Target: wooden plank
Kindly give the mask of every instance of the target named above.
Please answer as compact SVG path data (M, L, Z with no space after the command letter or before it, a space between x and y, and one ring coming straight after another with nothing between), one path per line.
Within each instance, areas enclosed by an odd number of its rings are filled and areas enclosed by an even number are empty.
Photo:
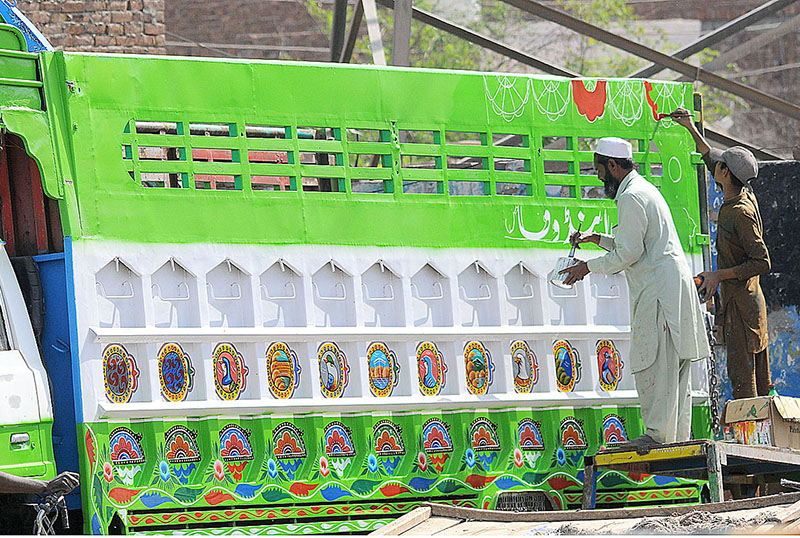
M690 458L704 455L707 442L694 442L690 444L664 445L651 448L644 454L642 450L630 449L622 449L602 452L595 455L594 460L595 466L600 467L637 462L643 462L669 459Z
M702 505L673 505L661 507L628 508L622 509L603 509L587 511L549 511L517 513L492 510L485 510L430 503L423 504L431 509L431 515L467 520L506 522L561 522L612 519L624 519L646 517L660 517L685 514L697 510L713 513L750 509L758 509L792 503L800 501L800 491L786 494L782 494Z
M412 9L412 0L396 0L394 10L393 44L392 51L392 65L409 67Z
M398 535L412 528L426 520L431 516L431 506L421 506L402 516L391 523L372 532L371 535Z
M711 501L717 503L724 500L722 465L721 457L716 444L712 444L708 447L707 456L707 464L708 482Z
M445 531L449 535L453 527L462 523L462 520L452 518L436 517L434 516L427 519L413 528L401 533L401 535L408 536L433 535Z

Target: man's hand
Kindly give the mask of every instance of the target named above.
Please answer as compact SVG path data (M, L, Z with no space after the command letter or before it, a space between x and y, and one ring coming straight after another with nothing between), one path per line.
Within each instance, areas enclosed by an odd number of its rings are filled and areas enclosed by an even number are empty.
M698 275L704 280L698 288L698 292L703 303L709 301L716 293L719 285L722 279L719 271L712 271L708 272L703 272Z
M672 120L690 130L694 125L694 119L691 113L687 109L681 108L676 108L669 116Z
M590 242L597 244L599 244L599 240L600 238L598 234L591 233L585 232L575 231L570 237L570 244L579 248L579 244Z
M79 484L79 474L74 472L67 471L60 474L53 479L47 482L46 486L45 493L68 493L75 489Z
M568 274L567 278L563 281L567 285L571 285L578 281L582 280L590 272L587 263L584 261L576 260L577 263L559 272L560 275Z

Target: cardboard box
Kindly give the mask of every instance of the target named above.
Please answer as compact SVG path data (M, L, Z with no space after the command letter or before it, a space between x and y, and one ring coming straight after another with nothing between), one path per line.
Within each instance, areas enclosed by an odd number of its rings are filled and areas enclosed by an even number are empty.
M732 434L734 441L741 444L782 447L796 449L800 449L800 399L781 396L767 396L754 398L733 400L727 402L723 413L723 422L728 428Z

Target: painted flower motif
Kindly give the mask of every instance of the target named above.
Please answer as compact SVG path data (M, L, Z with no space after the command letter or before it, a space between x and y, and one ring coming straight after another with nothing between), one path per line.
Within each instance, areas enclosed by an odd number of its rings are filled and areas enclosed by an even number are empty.
M246 454L244 444L242 440L238 436L236 433L234 433L226 440L225 445L221 450L221 455L224 457L234 457L239 456Z
M476 461L474 452L471 448L466 450L465 456L466 460L466 465L470 468L474 468Z
M217 460L214 463L214 474L215 478L219 481L223 480L225 476L223 461Z
M327 440L326 450L326 454L330 455L334 455L337 453L352 453L352 448L348 444L346 438L342 437L338 431L334 430Z
M293 455L302 453L295 440L288 431L284 432L283 436L277 440L274 452L276 456L284 454L291 454Z
M522 451L518 448L517 447L514 451L514 463L517 468L521 468L522 467L524 463Z
M376 457L372 454L369 454L368 459L368 466L369 470L373 473L377 471L378 466L378 462Z
M276 462L271 458L270 458L267 463L267 468L269 476L274 479L277 476L278 472Z
M167 459L171 461L180 457L193 458L195 454L191 447L184 439L182 435L178 435L170 444L170 449L166 455Z
M543 452L537 451L535 452L526 452L524 455L526 460L528 464L531 468L535 467L536 462L539 458Z
M557 461L560 466L563 466L567 463L565 451L564 452L563 448L559 447L556 452L556 457Z
M169 466L166 461L162 460L159 464L159 470L160 478L165 482L169 480L170 476L170 470Z
M566 446L577 446L582 444L582 440L580 435L578 431L570 424L564 431L562 437L562 443Z
M421 471L425 471L427 468L428 464L426 455L422 452L421 451L418 455L417 463L420 470Z
M483 446L487 446L493 443L492 437L488 431L482 426L480 426L477 432L474 433L472 440L472 446L476 448Z
M376 440L375 447L376 452L396 451L401 449L394 438L388 431L384 430L381 434L381 436Z
M187 464L177 464L173 469L173 471L178 480L181 484L187 484L190 474L196 469L195 463L192 462Z
M111 482L113 479L113 469L110 463L109 462L105 462L103 466L103 475L107 482Z
M132 459L132 454L134 454L133 444L128 439L121 437L114 446L112 451L110 455L111 460L117 462L126 459Z
M320 459L320 473L321 473L323 477L327 477L330 471L327 458L325 456L321 456Z

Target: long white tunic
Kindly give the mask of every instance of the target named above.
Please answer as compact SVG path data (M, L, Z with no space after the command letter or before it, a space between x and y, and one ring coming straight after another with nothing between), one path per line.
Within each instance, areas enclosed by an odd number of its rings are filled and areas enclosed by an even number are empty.
M622 181L615 199L618 210L618 223L613 237L601 234L600 246L610 252L587 262L589 271L602 274L615 274L624 270L629 286L631 321L631 344L630 357L632 372L639 372L651 366L656 359L658 342L657 331L666 329L657 326L657 309L661 310L680 360L694 360L709 357L710 351L697 293L668 205L657 188L633 170Z

